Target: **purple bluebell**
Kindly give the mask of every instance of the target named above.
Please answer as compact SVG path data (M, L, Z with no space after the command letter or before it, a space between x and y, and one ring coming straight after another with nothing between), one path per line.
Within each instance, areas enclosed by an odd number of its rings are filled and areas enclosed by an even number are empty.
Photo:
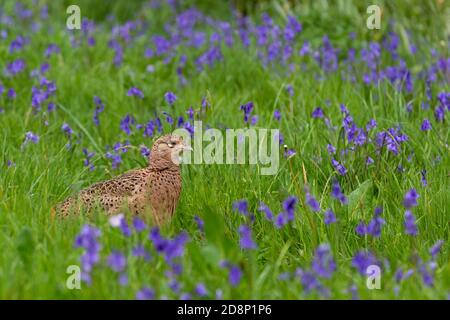
M238 286L241 280L242 276L242 272L240 268L236 265L231 264L227 261L222 261L220 265L224 268L227 268L229 272L228 277L229 282L232 287L234 287Z
M177 99L177 96L172 92L166 92L164 96L164 97L166 101L169 105L173 105Z
M56 44L52 43L50 44L49 44L45 51L45 57L48 58L53 54L55 54L60 53L60 49Z
M248 123L249 119L249 116L252 111L254 107L253 102L249 102L245 104L240 106L240 111L241 109L244 113L244 122Z
M438 240L429 250L430 255L431 255L433 260L435 259L437 255L440 251L444 242L443 240Z
M195 293L200 297L204 297L208 295L208 291L204 283L198 283L195 288Z
M22 72L25 69L26 65L25 60L23 59L17 59L7 65L6 69L8 74L13 75L13 76L18 74Z
M417 200L419 197L419 193L418 195L417 191L413 188L406 193L404 197L403 204L406 209L409 209L413 207L417 206Z
M147 227L144 221L141 219L137 217L134 217L133 220L133 225L134 229L138 232L142 232L142 231L146 230Z
M307 204L313 212L319 212L320 210L320 206L318 202L314 197L308 190L306 193L306 202Z
M93 101L94 99L95 109L93 117L94 124L98 127L100 123L99 118L99 114L104 111L105 107L102 101L99 97L95 96L94 95Z
M311 115L313 119L314 118L324 118L324 114L323 110L319 107L318 107L314 109Z
M248 201L244 199L240 200L238 200L234 202L233 203L233 209L236 210L245 216L247 216L249 215L248 206Z
M424 119L421 125L421 128L419 128L423 131L430 131L432 128L431 122L427 119Z
M81 258L82 280L88 283L91 283L90 273L95 265L100 261L100 257L99 253L101 248L101 244L97 241L101 234L100 230L86 223L82 228L80 232L77 236L74 243L75 248L83 248L84 252Z
M404 222L405 232L406 234L414 236L417 235L418 231L418 228L417 228L415 216L413 214L410 210L406 210L404 217L405 218Z
M248 250L257 248L256 244L252 238L251 230L249 226L248 226L244 224L240 225L238 230L239 232L240 237L240 241L239 241L241 249Z
M343 204L347 204L347 198L343 192L342 191L338 181L336 180L334 180L332 184L331 191L331 196L336 199L338 200Z
M294 218L295 208L298 202L298 201L297 197L293 196L290 196L284 200L282 204L283 209L288 221L290 221L294 220Z
M8 99L13 100L15 99L17 95L15 90L13 89L15 88L9 88L7 92L7 95Z
M142 99L144 98L144 96L143 92L139 89L135 87L133 87L129 89L127 93L127 96L133 96L138 97Z
M135 124L135 119L132 115L128 114L123 118L121 119L120 124L120 129L126 133L128 135L130 135L132 131L131 128L131 126Z
M280 121L281 117L281 112L277 109L276 108L273 114L273 118L278 121Z
M327 144L327 150L330 155L334 155L336 153L337 149L331 144Z
M382 212L382 208L381 207L377 207L376 209L375 207L375 211L373 219L369 222L366 229L368 234L372 235L374 237L380 237L381 235L381 229L384 224L385 224L385 220L384 219L380 217Z
M155 294L154 290L148 287L145 287L136 293L136 300L151 300L155 299Z
M332 164L335 169L340 175L344 176L348 172L344 165L343 165L339 162L333 158L332 159Z
M332 256L330 246L327 244L322 244L317 247L311 266L312 271L317 275L324 278L330 278L336 269L336 264Z
M336 222L337 221L336 217L334 213L331 209L328 209L324 214L324 223L327 225L329 225Z
M270 221L272 221L274 218L274 216L272 212L268 206L263 202L260 202L260 207L259 205L258 211L263 212L265 213L265 217Z
M379 265L379 263L375 256L370 252L364 251L358 251L354 256L352 260L352 266L357 269L360 274L362 275L366 275L367 268L371 265Z
M194 219L197 225L197 228L200 230L198 231L204 232L204 222L197 214L196 216L195 214Z
M421 179L420 179L423 186L426 187L427 185L427 180L426 176L427 172L426 169L422 169L424 170L421 170Z
M33 142L31 143L37 144L39 141L40 137L36 134L30 131L27 131L25 135L25 142L23 143Z
M151 256L149 252L147 251L143 245L139 244L132 248L132 256L142 258L146 261L150 261L151 260Z

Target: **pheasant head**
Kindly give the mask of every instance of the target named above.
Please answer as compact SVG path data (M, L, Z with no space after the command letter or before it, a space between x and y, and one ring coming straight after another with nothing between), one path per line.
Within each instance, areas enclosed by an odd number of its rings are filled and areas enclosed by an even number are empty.
M154 170L159 171L168 169L171 170L178 170L181 159L181 153L185 150L192 150L191 147L186 145L181 136L175 135L164 135L156 140L151 150L149 158L149 166Z

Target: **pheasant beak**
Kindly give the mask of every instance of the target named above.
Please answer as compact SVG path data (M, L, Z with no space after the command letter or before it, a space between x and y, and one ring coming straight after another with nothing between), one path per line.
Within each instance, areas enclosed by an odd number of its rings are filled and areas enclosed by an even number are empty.
M181 149L184 150L189 151L193 151L193 148L183 143L181 146Z

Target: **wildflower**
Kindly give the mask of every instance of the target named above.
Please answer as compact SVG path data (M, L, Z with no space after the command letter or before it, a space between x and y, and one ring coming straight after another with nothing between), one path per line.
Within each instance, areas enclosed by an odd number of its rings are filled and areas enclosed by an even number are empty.
M358 270L361 275L365 275L366 273L367 268L371 265L375 265L379 264L378 260L376 258L372 253L364 251L358 251L355 255L352 260L352 266Z
M185 113L187 113L190 120L193 120L194 118L194 111L192 107L189 107L188 111Z
M244 122L248 123L250 113L251 113L254 107L253 102L249 102L245 104L240 106L240 111L241 109L244 113Z
M311 113L312 118L324 118L324 114L323 110L319 107L317 107L317 108L313 110L312 115Z
M367 234L367 228L363 221L361 221L357 226L355 229L355 231L358 235L363 236L366 234Z
M424 119L421 125L421 130L424 131L428 131L432 129L431 123L428 119Z
M20 73L25 69L26 65L25 60L23 59L18 59L16 60L15 60L9 64L8 64L6 68L7 72L11 75L15 75Z
M114 272L121 272L125 269L126 265L126 259L124 255L118 251L113 251L107 259L108 264Z
M243 199L241 200L235 201L233 204L233 209L238 211L245 216L248 216L249 214L248 208L248 204L247 200Z
M51 43L53 44L49 44L45 51L45 57L48 58L53 54L56 54L60 52L60 48L55 44Z
M281 112L277 109L276 108L273 114L273 118L278 121L280 121L281 117Z
M375 209L375 213L373 218L369 223L367 226L366 232L374 237L380 237L381 233L381 226L385 224L385 220L380 217L380 216L382 212L382 208L378 207L376 208Z
M37 144L39 141L39 136L30 131L28 131L25 136L25 140L24 143L33 142L31 143Z
M169 105L173 105L177 99L177 96L172 92L168 92L166 93L165 93L164 97L166 101Z
M149 149L145 146L141 146L140 151L141 155L145 157L146 158L148 158L150 155L150 149Z
M85 148L82 149L83 153L85 156L86 157L84 161L83 162L84 166L89 167L90 171L94 170L95 167L94 166L90 161L91 159L95 154L94 152L90 152Z
M72 136L73 132L73 131L70 126L66 123L64 123L61 128L61 129L66 135L66 136L70 138Z
M98 263L100 259L99 252L101 247L97 239L100 235L100 230L87 224L83 226L83 227L79 235L76 237L74 246L77 248L83 248L85 251L81 257L82 277L83 281L89 283L91 282L90 273L93 269L94 265Z
M96 107L94 112L93 119L95 125L98 126L99 126L100 122L99 119L99 114L104 111L105 107L102 101L99 97L95 96L94 97L94 103Z
M137 217L134 217L133 220L133 225L134 229L138 232L141 232L145 230L147 226L146 226L145 222L141 219Z
M415 217L410 210L406 210L405 215L405 219L404 223L405 231L406 234L414 236L417 235L418 231Z
M204 222L200 217L196 215L195 217L194 215L194 219L197 225L198 229L202 232L204 232Z
M256 249L257 247L256 243L253 241L251 233L251 229L246 225L243 224L239 226L240 242L240 247L245 250L252 249Z
M275 219L275 226L278 228L280 228L287 224L287 218L285 214L285 213L281 212L283 213L279 213Z
M336 180L334 180L331 190L331 196L336 199L340 201L342 204L346 204L347 202L347 198L344 194L341 189L338 181Z
M309 207L310 207L313 212L319 212L320 210L320 206L316 199L307 191L306 194L306 202Z
M223 261L219 264L222 268L226 268L229 270L229 274L228 276L230 285L233 287L237 286L240 282L242 277L242 273L241 269L237 266L232 264L227 261Z
M120 129L126 133L128 135L132 134L131 133L131 124L132 126L135 122L135 121L134 117L128 114L120 121Z
M316 275L326 278L330 278L336 269L336 264L331 254L330 246L327 244L322 244L317 247L314 258L312 262L311 268Z
M427 186L427 182L426 175L427 172L426 169L422 169L424 170L421 170L421 182L424 187Z
M296 197L294 196L289 196L288 198L284 200L282 205L288 221L292 221L294 219L295 207L298 201Z
M139 257L144 258L145 261L149 261L151 260L151 256L149 252L147 251L143 245L137 245L132 248L132 255L135 257Z
M109 218L109 222L112 227L120 227L121 224L123 219L124 219L124 214L120 213L121 214L114 215Z
M286 87L286 90L290 97L291 95L291 98L294 94L294 90L292 85L288 84Z
M260 207L259 205L258 211L266 213L265 214L266 218L270 221L272 221L274 217L272 212L268 206L265 203L261 202L260 203Z
M151 288L145 287L138 291L136 295L136 300L152 300L155 298L155 294L153 290Z
M417 206L417 199L419 198L419 194L417 192L414 188L412 188L405 194L403 204L406 209L409 209L413 207Z
M200 283L196 285L195 290L196 294L201 297L203 297L207 296L208 292L205 285L202 283Z
M432 257L432 259L435 259L438 253L439 253L444 242L443 240L438 240L429 250L430 253Z
M143 92L139 89L135 87L133 87L129 89L127 93L127 96L134 96L138 97L142 99L144 98L144 96Z
M324 222L326 225L330 225L331 223L335 223L337 221L336 217L334 213L331 209L328 209L324 214Z
M15 99L16 97L16 92L13 88L9 88L7 92L7 97L11 100Z
M337 171L340 175L344 176L347 172L347 170L343 165L333 158L331 159L333 167L337 170Z
M331 144L327 144L327 150L330 155L334 155L335 154L337 149L332 145Z

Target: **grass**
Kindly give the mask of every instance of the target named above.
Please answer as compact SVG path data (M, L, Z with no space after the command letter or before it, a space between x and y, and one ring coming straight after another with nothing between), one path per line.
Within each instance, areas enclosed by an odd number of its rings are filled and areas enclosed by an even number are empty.
M136 130L129 136L119 129L119 122L128 113L142 124L166 111L176 118L192 106L203 123L219 129L246 127L239 106L253 100L259 120L256 127L280 129L288 146L297 152L291 159L280 157L280 169L275 176L261 176L256 165L186 165L182 167L183 191L173 222L161 231L165 236L172 237L184 230L191 236L182 258L183 272L178 278L183 293L192 292L198 283L204 283L209 291L208 298L215 298L216 289L222 290L224 299L309 299L324 298L317 292L306 293L299 279L284 281L279 279L280 274L302 268L308 270L318 244L329 243L338 267L332 278L320 280L330 291L330 299L347 299L351 297L350 287L355 287L361 299L445 299L450 292L450 251L448 245L450 230L449 136L448 115L445 123L435 122L433 114L437 94L450 89L442 74L432 85L432 109L422 111L421 102L426 100L424 80L416 79L412 94L399 91L388 82L367 86L361 80L363 63L355 67L356 83L341 78L346 49L366 47L369 41L381 41L388 31L387 18L397 21L392 30L400 35L399 53L416 77L435 61L428 50L434 47L441 56L448 57L448 35L445 24L446 8L440 1L414 5L385 3L381 31L370 31L365 28L365 7L359 3L314 1L296 6L267 1L250 8L252 20L259 22L262 10L270 12L275 21L283 24L288 14L295 14L304 26L296 45L299 49L304 40L310 40L312 48L318 48L327 33L334 46L342 50L339 54L341 66L337 72L324 73L311 57L295 57L295 71L290 73L279 63L265 68L256 57L256 45L244 49L236 36L233 48L222 45L223 60L198 73L193 62L201 50L178 50L189 58L184 72L188 83L182 87L176 74L177 59L164 65L161 58L144 59L143 52L151 43L150 35L162 33L164 24L174 19L167 4L157 10L142 5L129 12L117 1L99 9L81 1L82 15L96 19L95 46L82 45L72 48L65 24L65 7L61 2L49 2L49 17L35 34L29 33L30 23L23 21L11 26L0 26L8 31L8 38L0 41L0 59L2 67L18 57L26 60L26 71L11 77L0 75L0 84L16 90L18 98L11 100L0 94L0 106L5 110L0 115L0 278L0 299L132 299L143 286L153 287L158 297L179 298L170 289L165 275L168 265L154 253L150 264L131 256L131 248L140 241L151 247L146 233L124 237L119 230L109 226L107 217L100 211L60 221L51 219L50 210L55 204L83 187L146 164L146 159L134 148L123 154L120 168L113 170L104 146L128 140L133 146L151 145L153 140ZM347 175L339 176L331 164L325 145L330 143L342 150L348 145L341 128L342 116L338 108L345 103L357 125L363 127L372 117L379 123L376 132L399 125L408 138L397 157L383 149L379 154L373 144L366 144L345 159ZM93 285L82 284L81 290L66 289L67 266L79 264L82 249L74 249L74 239L86 222L101 229L102 262L92 273ZM106 16L117 11L122 22L138 17L150 22L150 29L125 48L123 62L119 68L112 64L114 53L108 45L112 23ZM31 88L39 83L28 75L44 61L50 63L50 70L45 76L56 83L56 112L47 112L45 106L38 114L31 110ZM381 290L367 290L366 281L351 265L352 258L358 250L371 250L382 263ZM263 201L277 214L281 209L281 202L291 194L299 198L295 222L278 230L258 212L259 202ZM251 231L259 249L248 251L240 249L238 227L246 218L232 209L233 201L247 198L250 211L257 215ZM430 260L429 248L440 239L445 240L434 271L434 286L425 286L417 266L418 258ZM380 239L358 236L354 230L360 220L370 221L376 206L382 206L385 223ZM415 188L420 195L417 207L412 210L417 220L418 236L405 235L403 197L410 188ZM117 282L118 275L107 267L104 259L115 248L128 255L128 285L122 286ZM218 266L226 258L244 271L238 287L229 286L227 269ZM329 197L332 178L337 178L349 200L348 205L340 205ZM230 8L224 4L205 9L200 1L197 6L215 18L231 20ZM9 44L17 35L28 35L31 43L19 52L9 54ZM394 275L397 268L416 270L410 279L402 281L396 296ZM305 203L305 185L320 203L322 213L313 213ZM311 119L311 113L317 105L322 107L336 129L330 131L322 119ZM99 96L106 106L97 127L93 122L94 96ZM93 172L83 165L83 147L95 152ZM328 226L323 223L323 211L331 207L336 214L338 223ZM65 122L74 130L72 147L67 148L68 139L60 129ZM44 60L44 51L49 43L56 43L62 51ZM40 143L23 145L27 130L40 135ZM146 96L143 100L126 96L132 85L140 88ZM174 91L178 98L173 108L167 105L163 98L166 91ZM397 64L384 49L381 57L383 67ZM419 129L424 118L431 119L433 129L425 133ZM194 220L196 214L205 221L205 233L199 231ZM414 41L418 48L416 56L408 53L407 41ZM11 14L15 2L7 0L0 8ZM281 111L282 119L279 123L271 117L275 108ZM202 113L201 101L205 95L211 107ZM427 170L427 187L421 184L421 172ZM371 167L364 164L368 154L376 161ZM296 91L292 97L285 90L289 83ZM148 63L155 65L155 73L145 72ZM413 102L413 113L406 112L406 103ZM164 133L175 129L164 122ZM356 40L349 40L349 32L356 32ZM16 165L7 167L8 159Z

